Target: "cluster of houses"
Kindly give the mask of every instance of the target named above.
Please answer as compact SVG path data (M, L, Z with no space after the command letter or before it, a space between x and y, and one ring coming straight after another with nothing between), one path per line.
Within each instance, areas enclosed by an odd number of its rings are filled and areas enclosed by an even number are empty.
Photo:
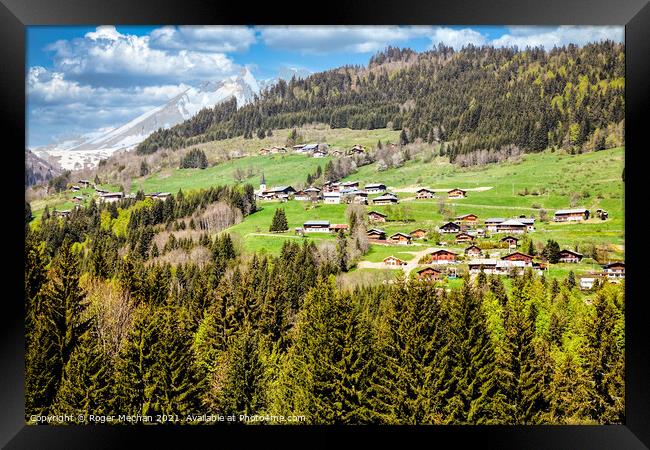
M288 201L291 196L294 200L301 201L322 202L326 204L354 203L367 205L369 202L368 198L369 194L383 193L386 192L386 185L379 183L370 183L366 184L364 189L360 189L360 183L357 181L339 182L327 182L323 184L322 188L312 187L306 188L298 191L291 186L283 186L267 188L263 177L256 197L261 200L273 200ZM373 199L373 203L379 205L397 203L399 198L394 194L386 194Z
M428 188L424 187L416 191L416 200L425 199L431 199L436 198L435 190ZM467 194L467 191L457 188L447 191L448 198L453 199L457 199L466 198Z
M96 194L99 201L103 203L111 203L116 202L124 198L135 198L135 194L125 194L122 192L111 192L101 188L88 180L79 180L77 184L71 187L71 192L79 192L81 189L80 185L84 188L88 188L92 186ZM145 194L145 197L163 201L172 195L170 192L154 192L156 193ZM77 195L72 198L78 204L75 206L80 207L84 199L83 195ZM68 215L70 211L57 211L58 215Z
M305 155L316 158L322 158L328 156L338 157L346 155L350 155L363 154L367 151L365 147L359 144L356 144L347 150L335 149L331 149L327 143L310 143L308 144L300 144L292 146L291 150L296 153ZM273 154L283 154L289 151L286 147L273 146L261 148L258 153L263 156Z

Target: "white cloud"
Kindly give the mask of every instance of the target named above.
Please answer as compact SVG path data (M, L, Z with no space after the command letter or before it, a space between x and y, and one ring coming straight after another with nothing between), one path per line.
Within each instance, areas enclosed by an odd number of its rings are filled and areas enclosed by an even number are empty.
M107 87L98 87L67 79L65 74L58 72L52 72L42 67L31 67L27 75L28 131L30 146L49 143L53 136L75 133L83 133L103 127L112 127L128 121L164 103L188 89L190 86L182 83L151 86Z
M173 50L189 49L201 52L237 52L246 51L256 40L254 29L243 26L166 26L155 30L150 35L150 47L155 48Z
M98 84L118 84L123 83L158 84L162 81L190 81L202 79L218 79L235 73L239 68L228 56L220 52L196 51L184 48L172 51L150 47L150 35L141 36L122 34L112 26L100 26L95 31L87 33L84 37L71 40L60 40L50 45L47 49L54 52L53 60L55 69L59 72L65 73L68 77L83 80L91 80ZM169 34L169 31L160 31L160 35Z
M265 45L274 49L291 50L306 53L320 54L334 52L344 52L361 53L382 50L391 43L395 44L414 38L427 36L432 27L412 26L408 27L394 26L265 26L257 28Z
M491 41L490 44L498 47L505 46L517 46L520 48L542 46L549 51L555 46L561 46L571 44L581 46L591 42L596 42L609 39L618 42L624 42L624 28L613 26L561 26L553 28L549 27L542 27L527 26L523 27L509 27L509 33L502 36Z
M446 27L434 27L431 34L428 36L431 40L433 47L437 46L440 42L457 50L469 44L480 46L487 43L487 38L477 31L469 28L459 29L454 29Z

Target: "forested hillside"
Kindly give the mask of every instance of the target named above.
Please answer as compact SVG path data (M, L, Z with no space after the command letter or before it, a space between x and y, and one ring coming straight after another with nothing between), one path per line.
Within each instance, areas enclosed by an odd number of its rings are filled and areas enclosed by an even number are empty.
M538 151L551 146L595 150L623 144L624 95L624 46L608 41L579 47L571 45L547 51L540 48L520 50L514 48L468 47L458 51L442 46L423 53L391 48L373 57L367 67L348 66L315 74L305 79L282 81L263 92L253 103L237 109L235 99L199 112L195 117L172 128L155 132L137 148L139 154L148 154L163 148L178 148L198 143L238 136L251 137L261 130L288 128L314 122L328 123L332 128L373 129L387 127L406 130L405 140L421 139L431 143L444 141L454 143L447 149L451 160L457 155L479 149L496 149L512 143L525 151Z

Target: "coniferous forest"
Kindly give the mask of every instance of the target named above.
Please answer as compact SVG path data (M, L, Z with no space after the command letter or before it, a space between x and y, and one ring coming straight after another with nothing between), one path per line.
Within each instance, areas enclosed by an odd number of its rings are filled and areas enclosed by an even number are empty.
M511 289L506 289L502 277L482 274L450 291L416 280L345 289L336 282L344 252L324 256L314 244L285 243L279 256L245 255L228 233L208 233L211 222L199 218L216 203L245 217L257 209L252 186L223 187L172 196L163 201L145 200L142 191L134 198L74 210L65 218L44 213L38 227L26 227L25 266L26 328L26 421L35 415L111 416L174 417L185 423L190 415L296 416L305 424L604 424L624 421L624 284L596 284L593 295L587 303L572 278L550 280L530 272L511 278ZM162 248L153 237L163 229L182 229L181 218L198 217L188 225L205 232L199 240L170 240ZM207 260L183 262L172 266L159 256L185 245L209 253Z
M460 51L441 45L432 50L418 53L411 50L390 47L372 57L367 66L347 66L314 74L304 79L281 80L261 93L253 103L238 108L235 99L202 110L190 119L169 129L161 129L151 135L137 147L138 154L149 154L161 149L176 149L199 143L238 136L251 137L266 130L290 128L312 123L327 123L333 128L373 129L386 127L404 131L403 138L410 142L420 139L428 143L445 142L450 143L447 153L452 163L457 156L477 150L495 151L507 145L515 145L527 152L540 151L548 147L582 147L586 142L593 151L620 145L624 116L624 45L605 41L579 47L571 44L546 51L542 47L522 49L467 46Z

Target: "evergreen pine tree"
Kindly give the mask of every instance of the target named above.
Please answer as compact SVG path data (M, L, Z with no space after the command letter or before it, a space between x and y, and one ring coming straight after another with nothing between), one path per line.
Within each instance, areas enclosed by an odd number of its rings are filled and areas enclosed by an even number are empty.
M534 340L535 334L536 309L527 296L530 284L519 277L513 281L513 291L508 301L505 317L505 339L503 343L503 353L500 359L498 380L501 388L501 394L505 396L505 402L499 409L501 416L502 423L519 424L536 424L542 422L547 409L547 400L544 385L544 372L542 368L540 354Z
M494 344L491 339L481 297L474 289L466 278L461 292L452 292L450 303L449 346L450 368L445 388L447 392L447 402L443 416L445 423L464 424L485 424L498 422L496 416L492 409L492 402L497 392Z
M191 351L192 341L192 334L185 324L183 315L177 306L144 307L137 313L125 344L120 351L116 368L113 409L126 414L154 415L159 414L173 414L184 415L195 412L200 406L200 399L205 386Z
M61 383L52 410L54 414L71 414L76 422L79 415L83 415L87 418L89 414L98 415L110 414L109 401L111 397L111 384L110 361L102 349L97 336L93 336L88 332L73 352L64 369Z
M379 333L380 337L376 377L377 393L373 401L375 411L381 414L381 422L396 424L429 424L442 422L441 412L445 393L444 384L449 372L446 341L447 329L446 312L442 307L442 298L437 294L434 286L428 283L407 283L402 280L391 290Z
M26 352L26 372L25 376L26 396L26 415L49 412L62 377L63 369L80 340L89 328L90 324L84 313L87 307L82 289L79 285L79 267L78 256L72 250L70 241L66 238L54 259L48 275L48 282L43 288L43 296L34 321L33 339L29 340Z
M305 415L310 423L323 424L360 424L373 422L375 418L369 403L373 393L370 377L374 370L371 334L367 324L348 293L336 292L334 276L326 280L319 280L306 297L296 328L295 342L289 351L288 376L295 412Z
M246 323L244 327L235 335L228 355L222 389L217 393L220 412L227 414L238 414L252 415L262 413L266 406L266 390L265 369L261 359L259 344L259 333L251 328L250 324Z
M616 306L611 292L599 290L593 301L593 309L585 324L584 333L585 343L582 350L583 367L591 383L588 396L589 400L591 417L602 424L622 423L624 419L624 363L623 314Z

